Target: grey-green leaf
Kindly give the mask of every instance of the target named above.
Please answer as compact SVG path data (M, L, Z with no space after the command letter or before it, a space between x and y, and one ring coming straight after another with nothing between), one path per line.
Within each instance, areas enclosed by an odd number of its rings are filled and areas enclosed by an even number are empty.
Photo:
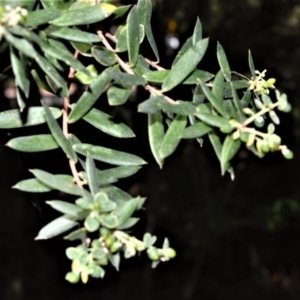
M54 209L68 216L72 217L76 219L80 219L82 216L83 211L80 207L76 205L65 201L57 200L46 201L47 205L48 204Z
M187 117L185 116L177 115L176 117L171 123L165 135L160 147L159 154L161 160L165 159L167 157L173 153L177 147L182 137L182 135L187 123Z
M145 79L141 76L134 74L129 74L121 72L109 71L108 73L110 77L114 80L119 84L126 87L130 87L134 85L143 85L147 83Z
M92 195L94 195L99 191L99 187L97 175L95 164L93 159L88 155L86 158L86 169L88 184Z
M56 68L44 57L39 54L36 54L35 59L37 63L45 73L46 74L51 78L57 87L68 90L66 88L65 80L62 77L58 72ZM65 97L67 97L67 92L66 94L62 96Z
M133 67L135 66L139 52L139 38L140 32L139 34L140 29L139 22L140 24L139 17L139 12L136 6L134 6L128 15L127 20L127 36L128 54L130 66Z
M140 198L138 197L127 201L117 207L114 211L114 213L117 217L118 221L118 225L120 225L127 221L138 208L138 205L140 201Z
M183 131L182 138L188 139L192 139L201 137L210 132L213 129L204 123L200 122L196 122L196 123L188 127Z
M140 24L145 28L145 32L149 43L156 57L158 63L159 59L159 55L158 51L153 35L151 27L151 23L152 5L152 1L150 0L139 0L137 4L137 8L140 16Z
M196 23L193 34L193 46L200 40L202 39L202 27L201 23L199 19L199 18L198 16Z
M28 98L30 85L30 82L28 78L28 74L26 72L27 67L26 64L26 60L20 60L18 56L15 53L15 52L11 46L10 48L10 58L12 66L12 69L15 76L16 82L16 86L19 86L24 93L26 98Z
M12 187L25 192L39 193L44 192L48 192L52 190L51 188L45 185L40 181L39 181L35 178L30 178L32 179L28 179L20 181L15 185Z
M63 175L54 175L45 171L37 169L33 169L35 170L31 170L31 171L37 179L47 186L48 186L52 189L60 190L61 191L69 194L81 196L82 195L82 191L73 181L73 177L71 176Z
M164 128L161 111L156 112L158 113L148 115L148 133L150 148L153 155L156 161L161 168L163 163L163 162L160 157L159 152L160 147L164 138Z
M37 240L48 239L54 237L71 229L77 225L78 223L70 219L66 216L62 216L52 221L45 226L39 231L38 236L34 239Z
M116 63L116 56L114 52L110 50L103 47L97 46L93 46L92 49L92 54L93 56L101 65L106 66L110 66Z
M6 145L11 148L19 151L28 152L37 152L50 150L58 148L58 145L51 134L40 134L40 135L26 136L14 138L9 141Z
M206 113L198 113L194 115L196 116L196 117L207 124L212 126L221 128L222 127L228 127L228 125L230 125L228 120L220 116L216 115L214 115Z
M141 165L146 163L144 160L139 157L135 155L115 150L99 146L95 146L90 144L77 144L72 147L75 149L76 153L77 152L84 155L89 155L93 158L100 161L115 165Z
M60 17L61 13L59 10L55 9L48 8L48 9L37 10L28 12L28 13L25 20L23 24L26 26L31 27L36 27L47 23L59 17Z
M17 128L36 125L42 124L46 122L43 112L44 111L43 107L29 107L27 113L26 119L23 124L21 116L19 109L5 110L7 111L0 112L0 128ZM61 111L60 109L51 107L50 109L52 114L55 119L59 118L61 115Z
M255 68L253 60L250 49L248 52L248 61L250 70L252 77L253 78L255 79L256 77Z
M45 113L45 117L49 128L54 138L57 143L62 149L69 158L73 160L73 162L77 163L77 156L73 149L71 144L70 142L65 136L57 122L53 116L48 106L42 102L44 109Z
M166 78L163 83L162 88L164 91L168 91L172 89L184 80L196 67L203 57L206 51L208 44L208 39L204 39L199 41L193 46L187 50L173 67L171 71Z
M22 53L29 57L34 58L35 58L38 53L37 53L32 44L25 39L21 38L18 38L6 31L5 33L5 37L8 42L15 48L17 49Z
M105 70L93 81L88 90L87 89L79 99L69 115L69 123L73 123L77 121L82 117L89 111L100 96L109 82L110 82L110 77Z
M131 88L127 88L119 87L115 85L112 85L109 89L107 93L108 101L109 105L114 106L118 105L122 105L125 103L126 103L130 96L131 92Z
M77 28L61 27L53 25L50 25L45 31L45 33L49 36L64 39L70 41L85 43L89 44L92 43L96 43L101 41L101 39L98 35L80 30Z
M94 108L86 114L83 118L84 120L92 125L98 129L112 136L120 138L128 138L135 137L135 135L131 129L123 123L116 123L111 120L111 116L101 111Z
M74 9L66 11L58 18L52 21L51 23L58 26L65 26L84 25L99 22L109 17L115 10L114 6L104 3L105 4L100 4L77 9Z
M241 141L239 139L235 140L232 137L232 135L227 135L223 144L221 154L221 166L222 176L227 170L228 166L228 162L232 159L239 149L241 145Z
M208 87L200 80L199 80L202 89L205 95L209 101L213 106L221 115L226 117L227 115L224 109L223 104L223 96L220 98L216 97Z
M229 64L224 50L221 44L218 41L217 46L217 57L219 64L220 67L227 82L231 80L231 72Z
M187 77L186 77L182 83L183 84L191 85L195 84L199 82L199 79L204 82L206 82L214 77L214 75L208 72L201 70L195 70L194 72ZM149 82L158 83L162 83L170 73L170 70L162 70L160 71L150 71L143 74L143 77Z

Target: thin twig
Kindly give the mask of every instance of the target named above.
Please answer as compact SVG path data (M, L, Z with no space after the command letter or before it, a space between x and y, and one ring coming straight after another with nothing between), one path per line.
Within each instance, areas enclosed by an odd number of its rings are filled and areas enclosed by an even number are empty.
M151 66L156 69L160 71L164 70L166 69L160 66L156 63L146 58L145 61Z
M63 115L62 124L63 132L64 136L68 139L69 138L68 123L68 111L70 103L69 98L69 96L63 99ZM83 182L81 181L77 171L75 162L71 159L69 159L69 164L75 183L81 188L83 188ZM73 79L75 71L72 67L70 70L68 76L68 88L70 92L71 79L72 80ZM78 59L79 52L77 49L74 54L74 58Z
M151 93L155 95L163 96L170 104L177 105L177 102L170 98L164 95L163 93L152 86L148 84L147 84L143 87ZM115 53L116 60L124 71L129 74L134 75L134 73L126 63ZM102 42L106 48L112 51L114 51L114 50L105 37L102 32L103 31L98 30L97 32L98 36L102 39Z

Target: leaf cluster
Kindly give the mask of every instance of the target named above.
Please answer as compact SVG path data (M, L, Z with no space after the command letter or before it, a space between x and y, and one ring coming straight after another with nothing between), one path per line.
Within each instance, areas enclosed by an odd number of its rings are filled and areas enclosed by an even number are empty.
M248 78L231 70L223 47L218 42L216 53L220 71L215 75L198 67L208 48L209 38L202 38L202 26L198 18L193 34L180 49L170 69L165 69L159 65L159 55L151 28L152 0L139 0L136 5L116 6L109 1L80 0L58 1L29 1L21 7L14 5L15 1L0 1L0 37L3 51L9 51L10 61L6 70L12 70L19 109L0 112L0 128L19 128L47 123L49 131L43 134L13 138L6 145L13 149L28 152L39 152L60 148L65 154L70 166L70 174L52 174L40 169L31 170L33 178L20 181L14 187L23 191L40 193L56 190L75 196L73 204L59 199L46 202L62 215L41 229L36 239L47 239L72 230L64 239L80 242L78 246L67 248L66 253L72 264L72 270L65 278L70 282L87 282L89 277L102 278L105 272L103 268L109 262L118 270L122 251L127 259L145 250L155 266L176 256L167 239L160 250L154 246L156 238L146 233L142 241L130 235L128 230L139 221L133 215L144 204L145 198L132 196L115 186L118 180L135 174L146 162L134 154L98 145L83 143L69 130L69 123L85 122L106 134L118 138L132 138L136 135L127 124L115 122L112 116L94 106L99 98L105 98L111 107L124 105L137 87L145 89L149 94L148 99L139 102L137 110L147 115L149 143L154 157L161 169L166 158L174 152L182 139L196 139L202 147L203 136L207 135L219 160L222 174L229 172L234 178L234 172L230 163L243 144L257 156L262 157L268 152L281 151L285 158L292 158L292 153L275 133L275 127L280 121L275 109L288 113L291 109L286 96L275 89L275 78L265 79L265 72L256 71L250 51L248 61L252 77ZM32 83L64 100L62 110L42 103L40 107L26 107ZM190 100L169 98L169 92L182 84L191 87L192 96ZM156 60L152 61L141 54L140 45L144 40L148 41ZM81 86L83 91L74 103L70 103L70 88L73 83ZM97 168L97 160L113 166L103 171ZM113 24L118 28L112 35L109 30ZM0 78L4 79L10 75L2 72ZM271 96L275 90L275 101ZM57 120L62 116L62 124Z

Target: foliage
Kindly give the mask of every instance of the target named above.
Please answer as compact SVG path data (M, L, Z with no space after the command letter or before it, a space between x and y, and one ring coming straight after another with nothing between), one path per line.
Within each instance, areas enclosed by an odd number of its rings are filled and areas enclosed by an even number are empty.
M197 68L205 54L209 42L208 38L203 38L201 22L197 20L193 34L181 48L169 70L159 66L159 56L150 25L152 9L151 0L139 0L137 5L116 6L110 1L81 0L57 1L38 1L30 0L20 8L15 1L0 1L0 32L2 55L9 52L10 63L1 74L1 80L14 76L19 108L0 113L0 128L16 128L47 123L49 131L44 134L17 137L10 140L6 145L19 151L36 152L60 148L65 154L69 162L71 174L54 174L38 169L31 170L33 178L20 181L14 187L23 191L39 193L57 190L75 196L74 203L58 200L53 200L46 202L62 215L41 229L36 239L47 239L72 230L64 239L80 242L78 246L66 248L67 257L72 261L72 271L65 276L69 282L88 281L89 276L97 278L105 276L103 267L110 262L118 271L122 252L127 259L142 251L146 251L154 266L175 257L175 250L170 248L168 238L164 242L162 248L154 247L156 237L146 233L141 241L130 235L129 229L139 221L132 215L143 206L145 198L133 197L114 185L118 180L135 174L146 161L136 155L97 145L83 143L68 129L70 124L83 120L103 132L117 138L131 138L135 136L132 130L124 123L116 123L110 115L94 106L100 97L106 97L110 106L120 106L126 103L137 85L149 92L149 98L138 105L138 111L148 115L148 132L150 147L156 161L161 168L166 158L174 152L182 139L195 139L202 145L202 137L207 135L220 162L222 176L227 172L234 178L234 172L230 162L243 144L259 158L270 152L281 151L285 158L290 159L293 154L275 133L275 126L281 121L275 111L289 112L291 108L286 95L279 92L275 87L275 78L264 79L266 71L260 72L255 69L251 53L249 57L250 78L231 70L222 46L218 42L216 55L221 69L216 75ZM43 102L40 107L26 107L33 81L39 87L63 99L63 109L52 107ZM173 100L169 92L182 84L192 86L192 100ZM156 58L155 62L143 57L140 51L140 45L146 38ZM75 103L70 103L70 86L75 81L84 90ZM103 170L98 170L95 160L116 166ZM114 34L109 33L112 25L118 26ZM57 120L62 116L62 126Z

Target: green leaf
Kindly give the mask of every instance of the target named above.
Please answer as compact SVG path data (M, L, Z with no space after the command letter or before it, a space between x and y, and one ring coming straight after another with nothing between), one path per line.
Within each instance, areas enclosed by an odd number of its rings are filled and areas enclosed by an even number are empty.
M109 199L114 201L117 203L121 203L125 201L129 200L133 197L131 195L118 188L117 187L112 185L107 185L109 186L102 187L101 191L105 192L108 195Z
M193 46L184 53L183 55L173 67L171 71L166 78L163 83L162 87L163 91L168 91L172 89L184 80L196 67L203 57L206 51L208 44L208 39L204 39L199 41Z
M96 170L95 164L93 159L88 155L86 158L86 167L87 179L91 193L94 195L99 191L99 187Z
M127 35L128 51L128 55L130 67L134 67L136 63L138 57L139 51L139 37L140 33L139 32L140 28L139 23L139 14L138 10L136 6L134 6L128 15L127 20Z
M162 142L164 138L164 128L161 111L156 112L158 113L148 115L148 132L150 148L153 155L160 168L162 168L163 162L160 157L159 152Z
M109 105L113 106L118 105L122 105L125 103L126 103L130 96L131 92L131 88L124 88L113 85L109 88L109 89L107 93L108 101Z
M87 235L86 230L85 228L81 228L72 232L66 236L65 235L64 239L72 241L77 240L77 239L82 241L86 239Z
M19 87L17 87L16 90L17 102L20 109L20 112L24 112L23 111L26 106L26 105L22 92L21 92Z
M96 43L101 41L101 39L98 35L84 31L80 30L77 28L73 28L54 26L56 25L49 25L44 32L49 36L58 38L63 39L69 41L84 43L90 44L91 43Z
M248 61L251 74L253 79L257 78L256 77L255 68L253 60L250 49L248 52Z
M31 11L26 15L26 18L24 22L22 23L27 27L37 27L41 25L45 24L59 17L60 17L61 13L59 10L49 8L51 9L46 9Z
M146 35L149 43L156 57L158 63L159 61L159 55L158 51L153 35L151 27L151 23L152 5L152 1L150 0L139 0L137 4L137 9L139 13L140 19L140 23L145 29Z
M151 94L150 98L138 105L138 112L141 112L149 114L154 114L161 110L160 101L163 97L164 96L152 96Z
M201 70L196 70L186 78L184 80L182 83L183 84L191 85L195 84L199 82L199 79L205 82L209 80L214 77L214 75L208 72ZM143 77L149 82L158 83L162 83L170 73L170 70L162 70L160 71L150 71L143 74Z
M115 8L114 6L106 3L90 6L82 8L69 10L64 12L60 17L52 21L51 23L58 26L64 26L85 25L94 23L99 22L107 18L114 12Z
M53 93L53 91L52 89L47 82L46 79L42 78L39 73L36 69L32 69L30 72L38 87L51 93Z
M82 195L82 191L73 181L73 177L71 176L63 175L65 176L60 175L60 176L49 173L42 170L36 169L30 171L33 173L33 174L39 181L53 189L55 189L69 194L81 196Z
M27 117L26 117L23 125L21 115L19 109L5 110L7 111L0 112L0 128L18 128L22 127L35 125L42 124L46 122L43 112L44 109L41 107L29 107L27 114ZM59 118L61 115L61 110L57 108L50 108L54 118Z
M109 260L113 266L114 266L117 271L119 271L120 259L120 252L115 253L117 254L110 254L109 252L108 256Z
M168 102L167 99L166 100L164 96L149 96L151 97L147 100L138 105L138 111L141 112L149 114L153 114L161 110L168 113L173 113L183 115L188 115L192 114L196 112L196 108L195 107L192 103L184 101L179 100L173 103Z
M214 149L216 155L219 160L221 161L222 144L219 137L215 132L214 130L208 134L209 138L210 141Z
M92 49L92 55L101 65L106 66L110 66L116 63L117 62L115 53L112 51L103 47L97 46L93 46Z
M232 82L230 82L231 89L233 97L233 102L238 113L238 121L243 122L246 118L244 113L242 109L242 105L235 88Z
M46 120L49 128L54 138L57 143L62 149L69 158L73 160L73 162L77 163L77 156L73 149L71 144L70 142L65 136L57 122L53 116L48 106L42 102L43 108L44 106L45 116Z
M124 25L120 25L122 26L119 26L115 34L117 40L116 47L116 52L123 52L128 51L128 29L127 29L128 27ZM143 40L145 35L144 28L141 24L139 27L139 42L140 44Z
M188 127L183 131L182 138L188 139L192 139L201 137L210 132L211 130L212 132L212 128L207 125L206 124L201 122L198 122Z
M121 72L119 72L109 71L108 73L111 78L116 82L121 85L127 87L131 87L134 85L143 85L147 83L145 79L142 77L138 75L129 74Z
M20 51L20 52L29 57L34 58L36 57L38 53L37 53L32 44L27 41L27 40L22 38L18 38L9 33L10 32L5 31L5 38L12 46Z
M83 84L90 85L95 79L98 75L98 73L94 66L95 65L90 65L85 68L89 71L89 76L88 76L84 73L80 72L76 72L74 75L74 78L79 81L79 82Z
M133 132L129 127L122 123L116 123L111 120L111 116L101 111L96 109L93 109L87 113L83 118L84 120L98 129L112 136L120 138L128 138L135 137L135 134Z
M251 98L251 91L248 89L247 89L243 96L243 98L241 100L241 104L243 108L247 107L249 105Z
M227 170L228 166L228 162L232 159L239 149L241 145L241 141L239 139L235 140L232 137L232 135L227 135L225 139L224 143L222 147L221 156L221 165L222 175L224 175Z
M100 223L104 226L110 229L116 228L118 226L119 222L116 216L112 214L100 214L99 219Z
M110 82L110 77L107 73L105 69L93 82L90 86L88 90L87 89L79 99L69 115L69 123L73 123L77 121L81 118L89 111L100 96L109 82Z
M221 128L222 127L228 127L230 124L228 120L220 116L216 115L214 115L206 113L196 113L195 116L199 119L207 124L212 126Z
M116 167L104 170L97 170L97 175L98 181L100 185L101 186L117 182L119 178L125 178L130 176L136 173L140 168L139 166L118 166L120 167ZM81 174L83 173L83 179L86 176L82 171Z
M99 229L100 223L97 219L91 216L88 216L85 220L84 225L87 230L87 231L92 232L93 232Z
M217 58L223 74L227 82L231 80L231 72L229 64L224 50L221 44L218 41L217 46Z
M75 1L55 0L41 0L42 3L44 8L49 9L57 9L61 11L68 10L73 3Z
M84 67L80 61L75 58L74 57L72 53L66 48L64 44L60 42L53 39L48 39L48 43L44 42L43 41L40 45L42 50L46 53L55 58L64 62L75 70L81 72L85 73L88 77L90 75L86 68Z
M131 5L125 5L117 7L113 13L113 19L116 19L124 15L131 7Z
M193 45L193 37L191 37L187 39L179 51L174 60L172 64L172 68L174 67L181 58Z
M150 70L149 67L149 66L145 59L142 55L138 55L137 63L136 64L134 68L131 69L135 72L134 73L139 75L142 76L147 72Z
M218 99L223 99L224 81L224 77L222 71L220 70L216 75L214 79L212 90L213 95Z
M95 199L94 201L99 204L99 210L101 213L110 212L116 208L117 206L117 204L109 199L106 193L104 192L100 192L95 195Z
M196 23L193 34L193 46L199 41L202 39L202 27L201 23L199 19L199 18L198 16Z
M50 134L42 134L40 135L26 136L14 138L9 141L6 145L11 148L19 151L28 152L34 152L45 151L54 149L58 148L58 144L56 142Z
M67 216L72 217L76 219L78 219L82 218L82 215L83 211L81 208L74 204L59 200L53 200L45 202L48 204L54 209L66 215Z
M48 239L54 237L71 229L77 225L78 223L70 219L66 216L62 216L58 218L49 223L40 230L37 237L34 239L37 240Z
M160 159L162 160L169 156L174 152L178 145L182 136L182 135L187 123L187 119L186 116L177 115L176 117L171 123L167 131L161 144L161 146L159 152Z
M133 175L139 171L141 167L137 166L120 166L118 167L112 168L101 171L98 171L98 180L101 180L104 176L113 177L116 179L119 179L128 177Z
M74 42L75 41L71 42L72 47L79 52L82 56L91 57L92 57L92 55L91 51L92 45L88 43Z
M125 230L130 228L134 226L139 220L139 218L129 218L127 221L117 227L120 230Z
M135 198L131 198L133 199L127 201L120 205L114 210L114 214L115 214L118 220L118 224L117 226L121 225L127 221L138 208L138 203L139 203L141 198L139 197Z
M93 158L97 160L116 165L128 165L126 166L135 165L141 165L146 163L144 160L139 157L135 155L119 151L114 150L107 148L99 146L95 146L90 144L77 144L72 147L75 149L76 153L77 152L84 155L89 155Z
M16 86L19 86L24 93L26 98L28 98L29 94L30 82L26 71L27 67L26 64L26 60L22 61L18 58L14 51L12 47L10 47L10 58L12 66L12 69L15 76L16 82Z
M209 101L213 106L222 116L226 117L227 115L224 109L223 104L223 95L221 98L217 98L207 86L200 80L199 80L201 87L205 95Z
M41 182L34 178L30 179L28 179L20 181L15 185L12 187L19 190L27 192L38 193L43 192L47 192L51 191L51 188L45 185Z
M65 81L55 68L47 59L42 56L38 54L35 57L36 62L45 73L46 74L51 78L57 87L67 90L66 86ZM62 96L67 97L67 93L64 95Z

